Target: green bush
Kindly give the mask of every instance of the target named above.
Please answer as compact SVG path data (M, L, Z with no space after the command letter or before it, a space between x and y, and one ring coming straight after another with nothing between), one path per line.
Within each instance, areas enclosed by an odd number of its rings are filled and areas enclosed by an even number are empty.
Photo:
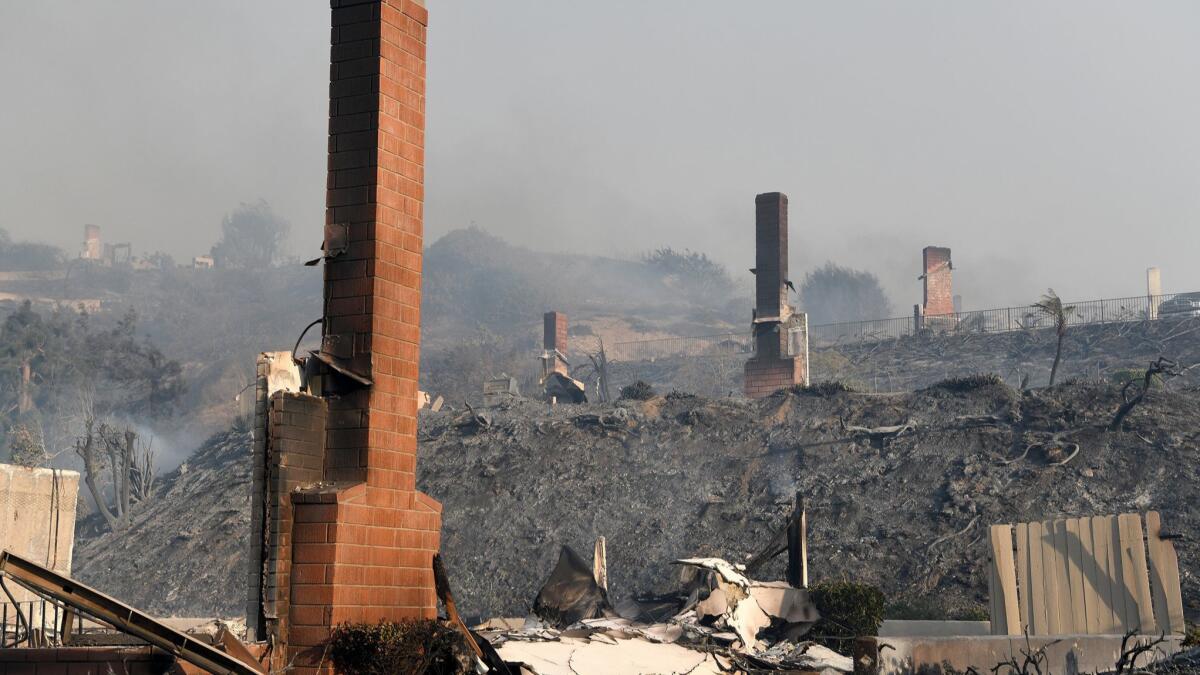
M347 623L336 626L330 638L328 655L337 672L359 675L392 675L396 673L411 673L415 675L454 675L462 671L458 656L467 649L461 634L433 620L394 622L385 621L375 624Z
M814 640L828 647L845 653L847 640L864 636L876 636L883 621L885 599L883 593L875 586L847 581L828 581L814 585L810 590L810 596L822 617L810 632Z
M619 398L621 399L645 401L655 397L656 393L652 386L644 381L639 380L631 384L621 388Z

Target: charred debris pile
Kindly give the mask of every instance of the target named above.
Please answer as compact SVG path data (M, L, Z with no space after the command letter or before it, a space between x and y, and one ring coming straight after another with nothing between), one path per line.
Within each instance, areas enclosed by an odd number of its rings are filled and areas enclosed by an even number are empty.
M127 529L115 532L108 531L98 513L79 523L73 573L76 578L157 616L204 616L239 617L243 614L250 516L251 432L235 429L211 436L186 462L162 479L156 498L134 512Z
M813 580L850 579L883 589L893 618L978 618L987 602L985 541L988 524L1154 509L1183 533L1196 527L1199 392L1153 390L1115 432L1107 429L1123 400L1118 387L1102 382L1071 382L1049 389L1021 393L989 377L966 377L908 394L861 394L828 386L782 392L764 400L708 399L676 393L647 400L576 406L520 401L489 410L422 412L419 484L446 505L442 549L460 597L460 608L467 616L524 616L563 544L585 551L599 535L607 539L609 591L615 598L669 590L676 581L670 563L679 558L711 556L745 563L777 536L797 493L805 497L809 515L809 550ZM1189 614L1200 610L1200 587L1193 569L1184 569L1181 580ZM761 579L783 578L783 563L777 560L760 570ZM1183 561L1196 560L1197 544L1186 539L1177 543Z
M809 516L808 544L812 581L849 579L881 587L889 602L889 618L978 618L987 598L984 545L987 524L1155 509L1179 532L1197 527L1200 391L1154 389L1114 433L1105 429L1123 400L1117 386L1081 381L1023 394L985 378L963 378L907 395L871 395L818 386L756 401L703 398L676 393L640 401L548 407L545 403L520 400L491 409L421 412L419 485L446 505L442 548L462 613L468 620L527 615L563 544L587 552L601 535L607 539L608 594L615 601L676 590L680 558L716 557L743 564L778 537L798 492L804 496ZM76 572L80 579L159 615L238 615L242 612L249 516L250 434L218 433L162 484L162 496L123 533L104 534L81 523ZM1200 548L1186 537L1179 541L1184 599L1189 615L1200 611L1200 583L1190 567ZM757 579L785 579L784 555L758 569Z

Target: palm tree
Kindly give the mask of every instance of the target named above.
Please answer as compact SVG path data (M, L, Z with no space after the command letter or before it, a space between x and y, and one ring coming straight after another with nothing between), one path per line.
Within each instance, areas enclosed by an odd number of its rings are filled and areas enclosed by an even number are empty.
M1047 294L1043 295L1040 301L1032 305L1041 313L1049 317L1054 321L1057 338L1056 352L1051 371L1049 385L1053 387L1061 359L1063 344L1066 333L1069 317L1074 310L1075 306L1064 306L1061 300L1052 289L1048 289Z

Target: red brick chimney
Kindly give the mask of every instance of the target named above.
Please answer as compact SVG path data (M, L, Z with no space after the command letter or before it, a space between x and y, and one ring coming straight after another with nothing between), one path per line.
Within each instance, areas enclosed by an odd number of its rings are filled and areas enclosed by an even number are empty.
M756 265L754 269L756 303L753 322L754 356L746 363L744 371L744 393L751 398L765 397L782 388L808 383L807 324L805 315L795 315L788 302L789 276L788 237L788 200L786 195L776 192L756 195L755 203Z
M923 249L923 294L923 316L949 315L954 313L951 252L949 248L929 246Z
M262 624L278 639L277 665L290 664L290 673L330 672L323 645L336 624L436 616L436 606L431 561L439 546L441 504L416 490L416 442L424 188L426 9L419 0L331 0L332 26L323 336L320 357L325 367L316 381L321 390L271 396L265 446L263 526L255 526L263 541Z
M568 325L566 315L560 312L552 311L544 314L544 353L543 358L546 364L545 371L550 372L558 372L565 375L569 375L569 368L566 359L568 344Z

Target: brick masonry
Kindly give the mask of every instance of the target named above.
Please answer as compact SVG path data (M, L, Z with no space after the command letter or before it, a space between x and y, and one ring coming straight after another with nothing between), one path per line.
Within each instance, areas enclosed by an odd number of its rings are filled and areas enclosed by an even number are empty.
M312 467L305 447L295 461L317 479L279 494L291 503L291 527L281 520L280 531L291 535L275 543L280 557L290 556L286 581L276 568L276 596L288 587L286 608L276 605L284 645L277 664L295 673L329 672L324 646L333 626L346 621L365 622L436 616L431 560L440 545L440 503L416 491L416 417L423 237L426 9L414 0L332 0L329 143L326 224L344 242L325 262L322 357L371 382L368 387L335 373L322 377L325 397L324 448L319 466ZM281 419L311 431L298 417Z
M949 248L931 246L923 249L923 276L924 284L922 312L924 316L933 316L954 314L951 252Z
M250 563L248 567L247 628L250 639L257 639L267 635L264 602L275 598L267 598L265 590L269 574L263 560L270 555L271 538L267 536L270 531L267 521L267 512L278 505L281 485L277 479L272 485L272 491L268 492L268 474L278 474L278 462L281 451L287 450L286 444L277 442L270 453L270 438L282 436L278 431L272 435L272 397L278 392L286 391L297 392L300 387L300 374L291 352L280 351L260 353L256 365L256 392L254 409L252 486Z
M756 246L755 285L756 306L755 316L757 321L769 319L783 320L788 308L787 298L788 264L788 197L781 192L758 194L755 199L756 215L755 228ZM767 330L755 330L756 354L761 358L779 358L786 353L786 332Z
M802 314L794 317L788 301L789 266L788 245L788 198L783 192L757 194L755 201L755 239L756 243L754 335L756 355L746 363L744 371L744 394L751 398L765 397L780 389L808 382L807 323ZM792 344L792 327L803 332L798 350Z
M270 399L268 410L268 436L266 452L266 482L264 567L262 612L268 632L284 645L289 642L292 586L295 570L294 543L297 532L295 515L291 495L295 491L323 481L327 407L324 399L304 393L276 392Z
M745 366L745 395L750 398L761 398L769 396L778 390L807 383L807 366L804 359L797 357L776 359L750 359Z
M544 314L544 351L548 356L556 352L565 358L568 353L568 322L565 314L552 311ZM564 374L569 374L567 362L555 355L551 370Z

